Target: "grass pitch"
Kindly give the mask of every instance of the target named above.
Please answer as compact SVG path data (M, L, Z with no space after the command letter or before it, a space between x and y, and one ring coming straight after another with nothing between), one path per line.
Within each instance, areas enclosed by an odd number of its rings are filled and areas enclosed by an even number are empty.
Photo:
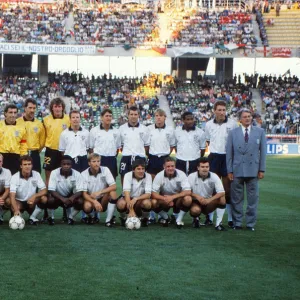
M211 228L194 229L190 227L191 221L190 217L185 217L185 229L179 230L173 227L165 228L156 225L130 232L119 226L112 229L103 227L104 214L101 216L102 224L93 226L82 225L78 222L74 227L58 223L53 227L44 224L37 227L26 226L23 231L14 231L9 229L6 221L0 228L2 240L0 247L1 263L0 299L110 299L272 299L298 299L300 294L300 256L299 252L300 214L299 184L300 180L300 157L268 156L266 178L260 182L260 200L257 226L255 232L237 231L218 232ZM58 219L61 212L57 212Z

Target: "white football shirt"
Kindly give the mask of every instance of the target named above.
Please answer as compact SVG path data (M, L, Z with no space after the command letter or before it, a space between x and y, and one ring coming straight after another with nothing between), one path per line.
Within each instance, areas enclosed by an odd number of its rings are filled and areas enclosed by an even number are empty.
M152 187L152 191L158 193L162 195L170 195L177 194L183 191L187 190L191 190L190 184L189 183L188 178L185 173L180 170L176 169L173 177L169 178L166 174L164 170L160 172L155 176Z
M145 157L145 151L144 147L149 145L150 144L149 137L149 132L147 127L141 124L137 124L136 128L131 126L127 123L120 126L120 129L121 143L123 147L122 154L124 156L136 156Z
M84 190L83 187L83 180L81 174L77 171L73 169L71 169L71 173L72 174L67 177L61 175L61 168L57 168L51 172L48 188L49 191L54 191L58 192L61 196L66 197L76 193Z
M1 196L4 192L5 188L9 188L10 186L11 176L12 178L11 172L10 170L5 168L1 168L0 171L0 194Z
M134 173L132 171L127 173L126 173L124 177L123 188L124 193L125 191L130 192L130 196L131 198L138 197L144 194L151 194L152 188L152 178L150 174L146 173L145 174L144 178L138 180L134 177Z
M44 182L39 172L33 171L32 172L30 176L27 180L23 177L20 171L16 173L11 177L10 188L10 192L16 194L16 200L25 202L26 201L32 196L37 193L37 187L39 191L40 190L46 189L45 183Z
M205 128L205 132L206 140L210 142L209 147L211 153L224 154L226 154L226 147L227 139L229 131L237 127L239 127L238 126L237 122L231 119L227 118L226 118L224 122L220 124L215 121L215 119L213 119L207 122Z

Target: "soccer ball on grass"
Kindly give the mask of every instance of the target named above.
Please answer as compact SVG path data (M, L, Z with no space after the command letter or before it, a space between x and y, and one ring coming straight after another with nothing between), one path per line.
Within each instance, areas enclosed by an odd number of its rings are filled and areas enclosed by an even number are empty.
M25 227L25 223L24 219L20 216L16 215L17 216L13 216L10 220L9 223L9 227L14 230L21 230Z
M135 217L130 217L128 218L127 219L125 225L127 229L131 230L135 229L137 229L135 230L140 229L141 225L141 222L139 218Z

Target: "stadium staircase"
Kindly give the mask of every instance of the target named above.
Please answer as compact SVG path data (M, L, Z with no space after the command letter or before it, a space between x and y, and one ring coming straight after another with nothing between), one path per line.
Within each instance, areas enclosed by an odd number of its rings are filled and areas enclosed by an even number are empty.
M173 126L171 127L175 128L175 123L174 125L173 117L172 117L169 105L167 98L163 95L162 94L158 96L159 100L159 107L165 111L167 116L166 122L167 126Z
M264 13L264 23L267 33L268 40L270 46L278 45L293 46L300 46L300 36L299 32L300 26L300 10L280 10L280 16L276 18L276 14L275 10L271 10L270 13ZM274 26L267 26L267 19L274 19Z
M255 88L250 88L250 90L252 93L252 99L255 103L256 107L256 112L263 116L264 116L265 112L265 108L263 104L263 103L259 89Z
M67 37L66 42L69 44L75 44L74 29L74 17L73 12L70 12L68 16L68 18L66 18L65 28L65 32L68 33L74 33L69 37Z
M260 37L260 30L258 24L256 20L256 15L254 14L252 14L252 24L253 32L257 40L257 45L255 46L260 47L262 47L263 46L262 41Z

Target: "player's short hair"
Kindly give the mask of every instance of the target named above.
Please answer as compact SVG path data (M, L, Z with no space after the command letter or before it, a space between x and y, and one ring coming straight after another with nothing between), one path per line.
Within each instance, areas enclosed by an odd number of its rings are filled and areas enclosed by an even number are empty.
M176 159L170 156L167 156L164 160L164 164L168 162L172 162L176 163Z
M74 114L79 114L81 117L80 111L76 110L71 110L69 114L70 119L71 117L71 115Z
M181 117L182 120L185 120L187 116L192 116L194 119L194 116L192 112L184 112Z
M132 164L132 169L135 170L138 166L142 166L144 169L146 166L145 161L140 159L135 160Z
M20 157L20 165L22 165L22 162L25 161L31 161L29 162L33 163L33 160L31 156L29 155L24 155Z
M247 108L243 108L239 110L237 116L238 114L238 119L240 120L242 116L243 113L248 113L252 115L251 111Z
M101 156L97 153L90 153L88 156L88 162L89 162L94 159L100 159L101 162Z
M28 105L30 103L36 106L37 106L37 104L36 100L35 100L32 98L27 98L24 103L24 105L25 109Z
M222 100L219 100L215 102L214 105L213 109L216 110L218 106L224 106L226 109L226 102Z
M129 115L130 111L134 111L138 113L139 115L139 109L135 106L130 106L128 109L128 113Z
M64 113L65 109L65 104L63 100L59 97L52 99L50 103L50 111L52 115L53 113L53 106L56 105L62 105L63 111Z
M112 115L113 114L111 109L104 109L101 113L101 117L102 117L107 113L108 113Z
M18 112L18 109L16 105L14 104L9 104L7 105L6 105L4 109L4 113L7 113L9 109L16 109Z
M165 116L166 118L166 112L162 109L158 108L157 110L156 108L154 115L157 114L161 116Z
M61 159L61 163L63 160L68 160L72 162L73 160L71 156L67 155L63 155Z
M198 159L197 166L200 166L201 163L209 163L209 161L208 157L202 157Z

